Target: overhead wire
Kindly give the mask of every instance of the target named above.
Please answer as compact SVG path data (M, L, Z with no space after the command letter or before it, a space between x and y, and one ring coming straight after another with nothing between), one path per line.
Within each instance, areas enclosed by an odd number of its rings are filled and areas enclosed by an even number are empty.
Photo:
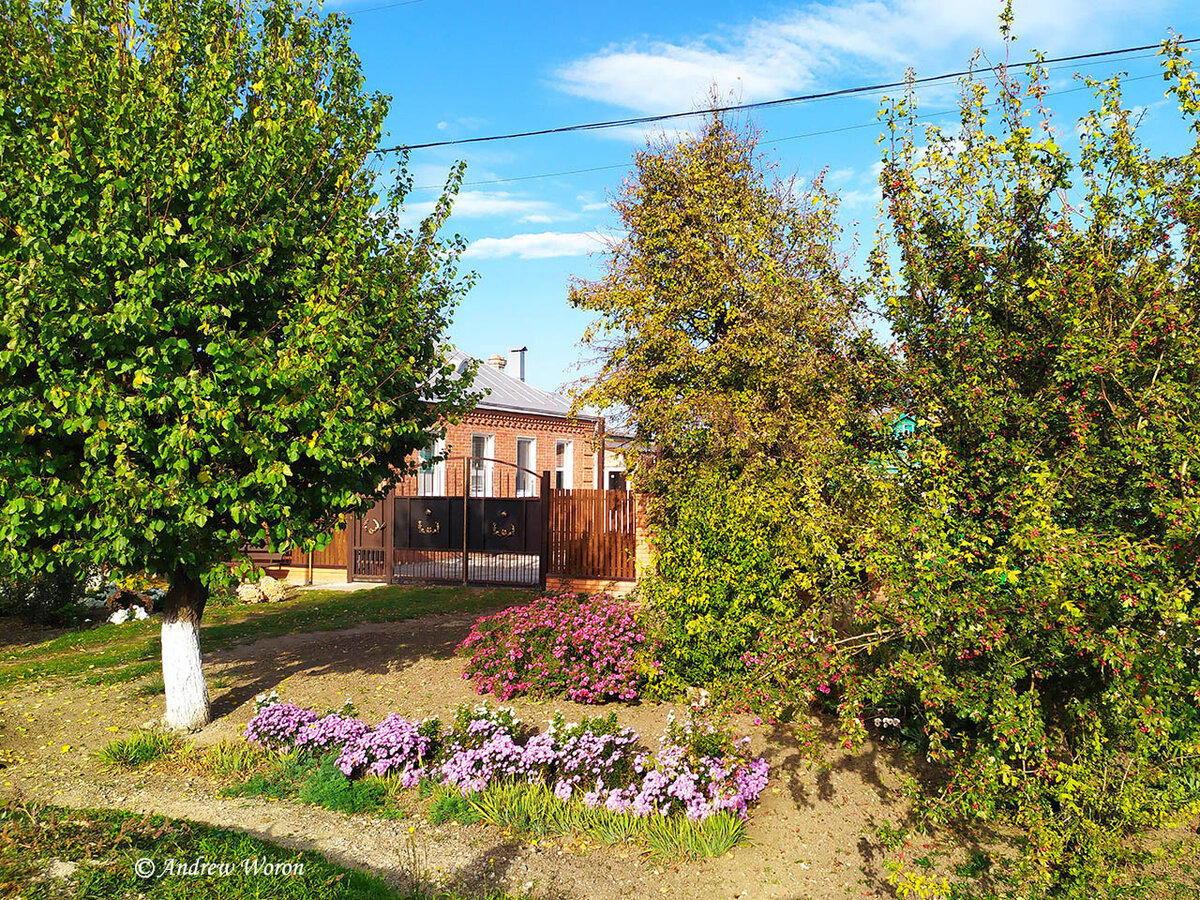
M569 170L463 182L461 187L491 186L519 182L629 168L630 163L620 163ZM868 122L800 133L778 138L768 139L763 142L772 145L797 140L877 127L879 123L876 119ZM925 120L958 113L960 109L953 108L927 112L916 116L916 120ZM1046 92L1047 97L1060 96L1090 90L1088 86ZM411 187L410 191L427 190L442 190L445 184L428 184ZM1124 79L1124 83L1131 83L1161 77L1157 73L1148 75L1137 76Z
M517 132L398 145L372 151L377 155L418 150L511 140L523 138L652 124L710 114L760 109L851 96L916 85L926 85L976 74L1030 66L1050 66L1056 64L1100 59L1157 49L1161 45L1151 44L1050 58L1035 58L1015 63L1003 63L918 78L864 85L773 99L661 114L577 124ZM1199 38L1178 41L1179 45L1188 45L1200 42Z

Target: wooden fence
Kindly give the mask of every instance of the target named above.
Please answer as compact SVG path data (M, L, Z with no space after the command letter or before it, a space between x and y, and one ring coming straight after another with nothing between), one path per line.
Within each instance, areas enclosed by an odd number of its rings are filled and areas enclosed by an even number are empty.
M333 533L333 538L324 551L312 551L312 563L314 567L324 567L345 569L347 564L347 542L344 526ZM299 559L301 564L304 564L304 555L293 555Z
M631 581L635 579L635 506L632 494L620 490L552 489L550 493L548 555L547 570L550 574L573 578L602 578Z

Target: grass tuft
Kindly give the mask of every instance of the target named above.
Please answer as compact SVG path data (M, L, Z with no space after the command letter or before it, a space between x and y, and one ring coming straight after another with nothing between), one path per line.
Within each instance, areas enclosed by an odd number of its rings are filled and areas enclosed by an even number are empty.
M606 844L629 843L644 843L651 854L665 859L717 857L745 841L745 826L742 820L728 812L721 812L699 823L683 818L639 817L602 808L587 808L579 800L560 801L547 786L514 782L499 782L463 798L471 807L479 821L507 829L533 835L582 833Z
M719 857L745 840L745 826L743 821L729 812L722 811L700 822L676 818L653 817L646 818L645 837L651 854L665 859Z
M227 741L208 746L203 752L201 763L204 770L220 776L242 776L256 772L266 763L267 758L263 752L255 746L243 741Z
M469 800L457 790L436 785L433 790L434 799L429 809L429 820L436 825L441 825L451 821L456 821L464 825L479 822L479 817Z
M125 738L115 739L98 752L98 758L108 766L127 769L135 769L168 756L178 748L178 740L173 734L146 730L139 730Z

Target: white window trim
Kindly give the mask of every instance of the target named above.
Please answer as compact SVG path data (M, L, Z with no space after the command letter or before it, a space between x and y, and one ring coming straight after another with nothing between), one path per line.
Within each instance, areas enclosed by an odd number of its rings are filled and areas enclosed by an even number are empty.
M494 464L492 460L495 456L495 434L473 433L471 437L471 456L475 458L475 438L484 438L484 451L482 456L486 458L482 463L482 468L484 475L483 489L481 493L475 492L474 473L474 467L481 464L472 461L471 496L478 496L491 497L493 493L493 482Z
M517 474L517 480L518 488L516 492L518 497L534 497L539 495L538 485L539 481L537 477L518 467ZM537 472L537 439L533 437L522 436L518 435L516 439L516 454L515 459L517 466L521 467L520 450L521 441L527 441L530 446L530 458L526 461L530 464L526 467L532 472ZM520 487L522 483L526 484L523 491Z
M438 460L433 466L432 473L418 470L418 478L417 482L418 496L445 496L446 492L445 477L445 460ZM444 456L446 444L444 439L437 439L432 446L433 456ZM424 490L428 483L430 491Z
M562 489L573 489L574 451L574 441L567 439L558 439L555 444L554 473L556 486L558 471L563 471ZM565 444L562 467L558 466L558 444Z

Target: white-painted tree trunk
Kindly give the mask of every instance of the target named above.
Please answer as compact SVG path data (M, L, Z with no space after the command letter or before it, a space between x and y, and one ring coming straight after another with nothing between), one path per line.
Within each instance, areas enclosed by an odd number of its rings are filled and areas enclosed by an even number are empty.
M172 729L193 729L202 727L210 722L210 703L203 671L199 642L200 623L208 596L208 590L201 580L180 567L174 574L164 600L162 632L162 665L166 704L164 723Z
M210 703L203 671L199 642L199 623L192 621L177 619L162 624L162 663L166 701L165 724L172 729L194 729L206 725L210 718Z

